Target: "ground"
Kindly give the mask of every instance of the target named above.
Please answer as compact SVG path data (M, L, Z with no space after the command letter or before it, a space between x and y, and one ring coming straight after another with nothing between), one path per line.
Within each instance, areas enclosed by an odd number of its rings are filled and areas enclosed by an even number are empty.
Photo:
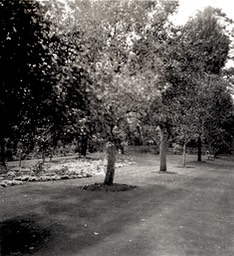
M196 162L194 156L189 156L187 168L181 168L181 156L169 156L168 174L158 173L158 156L146 154L142 154L135 157L136 164L117 169L115 180L116 184L126 184L136 186L130 190L117 192L95 191L85 190L81 188L91 184L102 182L104 178L103 174L83 179L72 179L42 182L28 182L20 186L11 186L1 189L0 208L0 239L1 255L70 256L96 256L100 255L143 256L232 256L234 252L234 159L225 157L200 163Z

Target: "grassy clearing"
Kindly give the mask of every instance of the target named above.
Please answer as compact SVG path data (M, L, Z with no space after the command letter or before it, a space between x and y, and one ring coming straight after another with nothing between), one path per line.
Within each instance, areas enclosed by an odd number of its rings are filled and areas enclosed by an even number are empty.
M234 163L228 158L224 157L215 160L199 163L195 162L194 156L189 157L189 168L181 168L181 156L169 156L168 170L172 173L165 175L158 173L158 156L146 154L135 156L136 164L117 169L115 183L137 186L132 190L113 193L101 190L97 191L82 190L81 187L102 182L105 174L102 174L85 179L76 179L41 182L27 183L22 186L8 187L1 191L0 234L1 255L25 255L32 254L38 256L60 255L64 256L83 255L81 256L114 255L133 256L137 255L158 256L185 256L189 255L204 256L218 255L227 256L233 255L233 226L234 220L233 183L234 179L233 168Z

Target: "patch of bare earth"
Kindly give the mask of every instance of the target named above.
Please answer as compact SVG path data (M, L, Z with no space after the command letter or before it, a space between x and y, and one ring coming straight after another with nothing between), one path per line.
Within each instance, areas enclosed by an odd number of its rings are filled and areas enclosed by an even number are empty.
M94 183L96 184L86 185L81 187L82 190L93 191L98 191L111 192L115 192L128 191L133 189L137 187L136 186L124 184L115 184L108 186L110 185L105 185L101 183Z

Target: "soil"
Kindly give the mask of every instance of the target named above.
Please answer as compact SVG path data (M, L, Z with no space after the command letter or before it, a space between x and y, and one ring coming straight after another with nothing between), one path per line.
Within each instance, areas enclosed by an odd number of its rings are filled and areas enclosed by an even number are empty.
M168 157L168 171L166 175L158 172L158 156L147 154L140 154L135 157L136 165L127 166L117 169L115 180L115 188L126 187L126 191L107 192L101 184L104 179L104 174L83 179L70 179L42 182L27 182L23 185L3 188L0 192L0 255L5 256L13 255L58 256L100 256L118 255L125 256L219 256L232 256L234 252L234 198L234 159L229 156L197 163L194 156L188 156L188 165L192 168L181 168L182 157L172 155ZM100 191L92 191L92 188L100 188Z
M94 183L96 184L86 185L81 187L82 190L93 191L95 192L96 191L114 192L126 191L134 189L136 186L124 184L114 184L110 186L106 185L105 185L102 183Z

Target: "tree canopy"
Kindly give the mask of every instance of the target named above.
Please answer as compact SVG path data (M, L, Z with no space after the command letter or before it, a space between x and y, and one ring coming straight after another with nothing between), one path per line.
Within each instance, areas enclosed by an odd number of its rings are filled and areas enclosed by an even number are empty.
M185 143L200 136L210 147L222 150L233 136L232 124L233 120L233 104L229 89L232 79L223 76L223 68L229 57L230 39L220 22L220 16L225 17L221 12L210 7L198 13L183 26L176 26L170 20L170 16L176 12L179 3L175 1L78 1L32 1L21 0L17 1L3 1L0 5L1 18L0 51L0 66L2 73L0 80L0 107L2 115L0 117L0 138L3 146L5 138L10 137L16 140L22 138L35 144L46 143L55 146L59 139L65 143L74 139L83 140L96 135L113 142L119 130L128 134L127 124L131 115L140 121L135 123L138 130L140 123L145 123L157 132L159 127L161 138L161 170L166 170L166 149L169 138Z
M48 41L49 23L45 21L42 14L42 10L37 2L20 0L18 1L1 1L0 8L1 15L0 20L1 27L0 40L0 66L1 70L0 85L0 102L1 114L0 118L1 128L1 143L2 145L5 137L18 135L26 129L30 129L35 126L36 122L44 118L52 90L51 77L52 57L48 48Z

